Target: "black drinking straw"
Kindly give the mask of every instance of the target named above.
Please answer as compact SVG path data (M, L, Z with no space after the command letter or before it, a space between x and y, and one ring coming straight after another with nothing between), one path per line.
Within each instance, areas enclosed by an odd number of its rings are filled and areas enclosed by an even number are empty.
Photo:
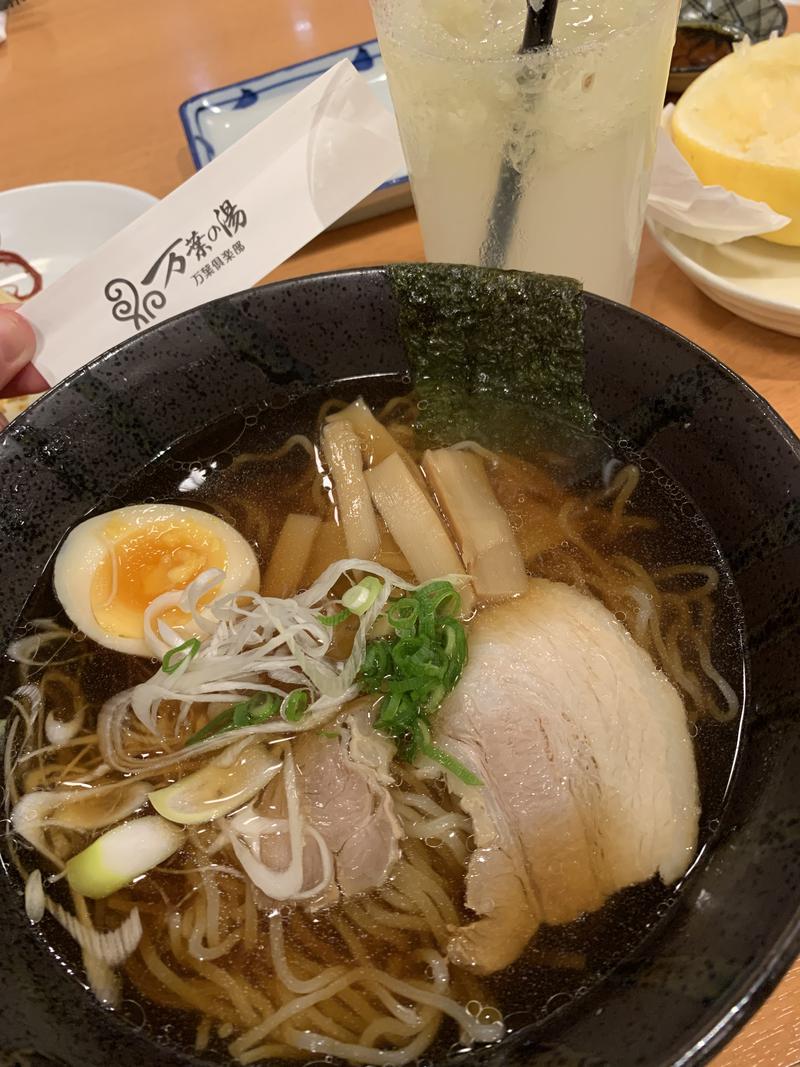
M518 209L521 192L521 173L510 163L508 146L504 154L488 225L487 234L480 251L481 266L503 267L507 254ZM526 24L522 43L518 55L543 51L551 45L558 0L544 0L540 9L535 11L531 4L536 0L527 0Z

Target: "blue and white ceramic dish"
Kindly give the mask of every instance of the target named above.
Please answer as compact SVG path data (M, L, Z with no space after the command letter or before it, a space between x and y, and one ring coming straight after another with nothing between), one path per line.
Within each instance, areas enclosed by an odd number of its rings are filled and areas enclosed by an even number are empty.
M349 59L388 109L393 110L385 70L377 41L373 40L300 63L256 76L194 96L180 106L180 115L195 165L199 169L277 109L295 94L342 59ZM339 221L338 226L409 206L412 202L408 173L402 172L392 177Z

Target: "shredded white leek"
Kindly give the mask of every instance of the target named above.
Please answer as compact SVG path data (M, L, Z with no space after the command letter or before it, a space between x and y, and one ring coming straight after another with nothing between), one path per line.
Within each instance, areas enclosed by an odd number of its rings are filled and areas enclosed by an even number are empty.
M47 909L59 923L74 939L85 953L95 957L110 967L117 967L122 963L134 952L140 941L143 930L138 909L134 908L120 925L114 931L100 932L90 926L85 925L54 901L47 899L46 904Z
M236 730L236 738L262 734L292 734L324 725L342 705L357 696L356 676L362 664L369 634L394 590L412 591L418 588L376 562L352 558L338 561L329 566L309 589L293 598L279 599L246 592L224 595L200 611L198 603L220 579L217 571L202 572L174 602L191 615L202 635L202 645L195 656L186 655L170 673L160 669L147 681L115 697L104 706L98 721L99 743L105 759L118 770L161 769L179 761L230 744L231 734L211 737L184 750L140 758L125 754L124 725L130 711L150 735L160 738L159 709L163 701L179 701L184 718L192 704L205 703L212 718L216 706L229 706L258 693L274 693L284 698L286 685L309 691L309 705L299 722L287 722L281 717ZM360 619L350 655L342 662L329 656L334 635L319 619L323 610L339 604L330 594L341 578L356 572L380 579L380 588Z
M58 866L62 862L51 853L46 844L45 833L53 827L62 827L83 831L101 830L128 817L140 808L145 800L150 787L148 781L122 781L104 785L94 785L91 789L51 790L35 791L22 795L12 809L11 820L12 829ZM104 798L99 805L98 798Z
M85 706L81 705L75 711L71 718L65 720L59 719L52 713L48 714L45 721L45 735L49 743L58 747L77 736L83 726L85 717Z

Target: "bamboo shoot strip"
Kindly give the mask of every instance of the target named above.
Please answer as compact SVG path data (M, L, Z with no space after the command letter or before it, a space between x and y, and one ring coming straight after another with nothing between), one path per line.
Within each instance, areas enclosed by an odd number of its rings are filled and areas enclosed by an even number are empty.
M417 465L405 449L393 436L386 427L377 420L369 407L361 397L346 408L328 417L328 423L344 420L349 422L360 439L364 455L366 467L374 467L393 454L398 454L419 485L427 491L425 481Z
M382 519L379 526L381 545L377 561L383 566L402 576L412 576L412 571L406 559L400 550Z
M454 547L440 515L428 496L419 486L398 454L393 454L377 466L366 472L366 478L375 504L396 543L408 561L419 583L424 583L433 579L465 574L464 567ZM459 589L464 610L467 614L472 610L474 599L469 583L465 582Z
M287 598L295 595L302 586L302 582L321 522L317 516L299 514L289 514L285 521L272 554L262 585L262 594L269 597Z
M334 562L347 558L348 553L343 531L335 521L331 520L322 523L314 542L305 574L304 586L308 587Z
M476 454L454 449L440 449L426 452L423 457L422 466L456 537L464 563L473 580L478 599L491 600L522 594L527 590L528 579L522 558L507 516L495 497L482 460Z
M364 475L360 440L349 421L340 420L327 423L322 430L323 452L334 487L340 522L344 532L349 555L356 558L375 560L380 549L380 536L369 490Z

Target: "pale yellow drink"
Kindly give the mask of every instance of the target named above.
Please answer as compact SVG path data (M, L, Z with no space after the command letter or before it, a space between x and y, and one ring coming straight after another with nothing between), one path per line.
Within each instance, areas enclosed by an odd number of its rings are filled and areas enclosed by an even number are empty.
M503 159L509 159L517 175L502 187L514 198L513 225L501 259L504 266L580 277L588 290L625 302L630 300L658 124L677 21L678 0L560 0L552 50L518 56L525 23L525 0L371 0L412 181L412 187L428 260L466 263L497 262L497 246L487 242Z

